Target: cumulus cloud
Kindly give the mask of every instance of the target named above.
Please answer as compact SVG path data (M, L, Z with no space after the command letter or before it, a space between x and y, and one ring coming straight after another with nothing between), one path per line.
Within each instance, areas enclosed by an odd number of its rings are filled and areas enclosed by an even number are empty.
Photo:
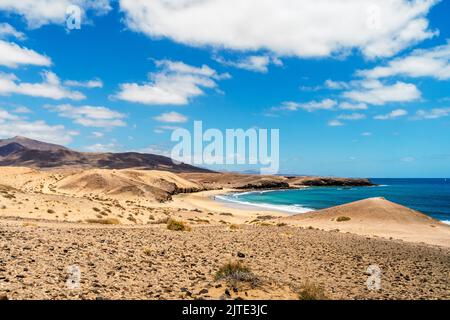
M379 120L390 120L394 119L407 115L408 113L406 110L402 109L398 109L391 111L392 112L386 114L380 115L375 116L374 119Z
M418 110L414 116L413 115L412 119L417 120L423 120L436 119L449 116L450 114L450 108L434 108L430 110Z
M367 117L363 114L359 113L354 113L350 114L342 114L337 116L337 119L342 120L361 120L366 118Z
M82 22L88 18L86 14L91 12L96 15L102 15L107 13L112 9L108 0L19 0L0 0L0 11L4 11L21 16L25 19L30 28L37 28L46 24L63 24L66 20L66 11L69 6L74 5L78 6L82 9L83 17Z
M122 100L150 105L183 105L188 104L190 99L204 94L203 88L210 89L218 87L216 81L229 78L229 74L219 74L213 69L206 65L199 67L188 65L182 62L166 60L155 61L159 71L149 74L149 81L142 84L134 83L125 83L120 85L120 91L113 97Z
M60 105L54 106L47 105L46 108L57 113L61 117L72 119L77 124L87 127L112 128L125 126L126 124L123 120L126 116L126 115L102 106L92 106L86 105L77 107L69 104L64 104Z
M440 80L446 80L450 79L450 42L447 42L447 44L427 49L421 49L415 50L410 54L404 57L396 58L389 62L384 66L379 66L369 70L359 70L356 74L369 78L382 78L394 76L401 76L417 78L418 77L431 77Z
M341 126L345 125L340 121L335 119L333 120L328 121L328 126L336 127L337 126Z
M227 60L222 57L217 56L213 58L218 62L224 65L242 69L255 72L266 73L268 72L268 65L273 64L278 66L282 66L282 61L277 58L272 57L265 55L252 55L235 61Z
M154 117L154 119L160 122L173 123L183 123L187 121L187 117L179 113L175 112L167 112L169 113L164 113L158 116Z
M65 99L80 100L86 98L83 94L77 91L72 91L64 87L61 83L60 79L52 72L46 71L42 73L43 82L39 83L34 83L20 82L18 78L13 74L0 73L0 95L6 95L17 94L30 96L47 98L56 100Z
M72 142L74 136L78 135L78 132L72 130L68 130L62 125L48 125L44 120L29 121L7 111L0 109L0 138L9 138L13 136L19 135L34 139L53 143L66 145Z
M345 82L341 81L334 81L330 79L327 79L325 82L325 87L329 89L339 90L343 89L347 89L349 88L349 84Z
M305 111L312 112L318 110L332 110L337 104L338 103L334 100L330 99L323 99L325 100L317 101L311 101L304 103L300 103L296 102L288 101L282 103L281 106L275 107L272 108L271 111L295 111L300 109Z
M421 97L421 93L417 87L414 84L406 83L399 81L391 85L385 84L377 80L365 80L358 82L358 88L344 92L343 97L362 103L377 105L383 105L390 102L407 102L416 100Z
M20 46L14 43L8 42L0 39L0 66L7 66L5 67L15 68L21 65L51 66L51 60L46 56L42 55L38 53L33 50Z
M103 143L98 143L84 147L85 150L91 152L115 152L119 151L120 148L119 147L115 142L110 142L112 143L101 144Z
M34 112L32 110L24 106L18 106L16 107L15 107L13 111L14 111L14 113L22 114L26 114Z
M268 50L280 56L321 57L350 51L356 48L369 58L391 56L415 43L434 36L435 32L429 29L427 15L431 7L436 4L437 0L410 1L406 0L382 0L375 2L371 0L318 0L314 1L304 0L201 0L180 0L176 1L158 0L149 1L143 0L120 0L120 8L124 12L126 25L131 29L145 34L151 37L166 37L180 43L195 46L210 46L238 50Z
M368 109L368 108L367 104L363 103L355 103L343 102L339 104L339 109L346 110L364 110Z
M16 38L20 40L24 40L26 38L25 34L15 29L14 27L7 23L0 23L0 39L3 39L8 37L12 37Z
M104 133L102 132L94 131L93 133L92 131L92 136L95 138L102 138L104 137Z
M101 88L103 87L103 83L101 79L97 78L94 79L85 81L69 80L67 80L63 83L67 86L75 87L90 88Z

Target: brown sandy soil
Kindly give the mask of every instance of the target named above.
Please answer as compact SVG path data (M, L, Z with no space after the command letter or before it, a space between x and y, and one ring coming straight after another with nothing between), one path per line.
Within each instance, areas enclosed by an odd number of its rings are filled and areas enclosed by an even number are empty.
M323 288L325 296L332 299L450 299L449 277L450 261L450 252L448 248L363 237L357 235L289 227L263 226L243 226L233 230L226 226L194 226L190 232L172 231L167 229L165 225L141 226L98 226L82 224L46 222L27 222L11 219L0 219L0 294L10 299L185 299L202 298L207 299L236 298L296 299L303 284L308 282ZM244 282L233 285L223 281L215 281L214 276L219 267L230 260L239 260L250 269L259 282L253 286ZM378 265L382 271L380 291L367 290L367 267L374 264ZM73 265L79 266L81 273L81 282L79 289L69 289L66 284L69 274L67 268Z
M287 217L282 220L292 225L297 225L305 227L310 226L327 230L332 230L337 229L343 232L349 232L364 235L374 235L379 237L400 239L413 242L419 242L450 247L450 226L421 213L394 203L382 198L371 198L330 208Z
M285 213L230 206L210 199L215 195L235 190L226 188L228 183L220 178L216 186L224 189L185 193L212 187L210 183L163 171L89 169L81 171L75 169L41 170L7 167L0 170L0 298L19 299L93 299L97 298L158 299L201 298L296 299L305 284L319 287L330 299L390 299L449 298L450 246L449 227L410 209L379 199L373 199L292 217ZM257 283L240 282L232 284L222 280L216 281L213 277L222 264L239 259L252 270ZM382 269L382 289L378 291L367 290L367 266L377 264ZM69 290L66 284L68 274L67 267L77 265L82 273L80 289ZM168 218L184 221L193 230L184 232L167 230ZM258 177L240 182L256 184ZM336 221L343 216L350 218L345 221Z

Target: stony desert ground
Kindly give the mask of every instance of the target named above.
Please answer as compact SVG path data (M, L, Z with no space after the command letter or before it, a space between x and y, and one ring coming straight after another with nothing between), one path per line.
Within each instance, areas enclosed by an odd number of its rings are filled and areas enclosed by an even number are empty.
M297 299L304 285L314 285L321 288L328 299L450 299L449 272L450 252L448 248L371 238L349 234L283 226L241 226L237 229L232 229L228 226L195 226L188 232L168 230L165 224L148 226L94 226L82 224L43 222L28 222L6 219L0 225L0 294L11 299L218 299L230 298ZM234 284L222 281L215 281L215 274L222 265L231 260L239 260L248 267L257 280L257 284L244 282ZM371 291L367 289L367 267L374 264L378 265L382 272L380 290ZM67 287L70 266L79 266L81 273L80 287L75 289Z
M450 299L450 227L416 212L381 199L374 199L315 212L304 216L288 217L285 213L253 210L226 206L210 199L213 195L234 190L237 186L224 177L212 176L192 177L161 171L90 169L42 170L7 167L0 169L0 299L304 299ZM373 279L367 267L377 265L381 271L381 289L369 291L366 281ZM230 261L241 268L232 276L218 277L218 271ZM80 271L79 286L70 286L74 268ZM169 221L176 221L185 227L184 231L169 230ZM231 179L241 179L243 184L259 185L262 179L255 181L246 176ZM338 222L341 215L351 219ZM224 189L212 190L211 184Z

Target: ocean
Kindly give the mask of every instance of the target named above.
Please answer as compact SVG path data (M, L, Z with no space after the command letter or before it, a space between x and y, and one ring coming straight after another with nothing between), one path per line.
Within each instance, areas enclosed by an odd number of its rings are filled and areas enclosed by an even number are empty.
M238 204L255 206L267 209L276 209L293 213L299 213L326 208L372 197L382 197L394 202L422 212L432 217L450 224L450 178L410 179L387 178L383 179L378 178L374 178L370 180L378 186L367 187L315 187L299 189L268 191L245 192L221 196L216 196L217 199Z

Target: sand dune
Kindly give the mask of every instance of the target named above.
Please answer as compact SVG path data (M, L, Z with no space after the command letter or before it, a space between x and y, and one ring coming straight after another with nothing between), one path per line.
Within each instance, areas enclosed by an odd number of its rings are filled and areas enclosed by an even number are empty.
M90 195L95 196L133 199L139 197L161 201L169 200L172 195L179 192L199 190L203 188L200 185L179 177L170 172L158 171L118 170L96 169L92 169L73 174L63 178L55 184L55 191L76 196Z
M370 198L326 209L295 215L284 219L296 225L309 226L328 230L337 229L358 234L379 236L388 238L392 237L394 238L417 242L423 242L440 245L450 246L450 226L419 212L389 201L383 198Z

